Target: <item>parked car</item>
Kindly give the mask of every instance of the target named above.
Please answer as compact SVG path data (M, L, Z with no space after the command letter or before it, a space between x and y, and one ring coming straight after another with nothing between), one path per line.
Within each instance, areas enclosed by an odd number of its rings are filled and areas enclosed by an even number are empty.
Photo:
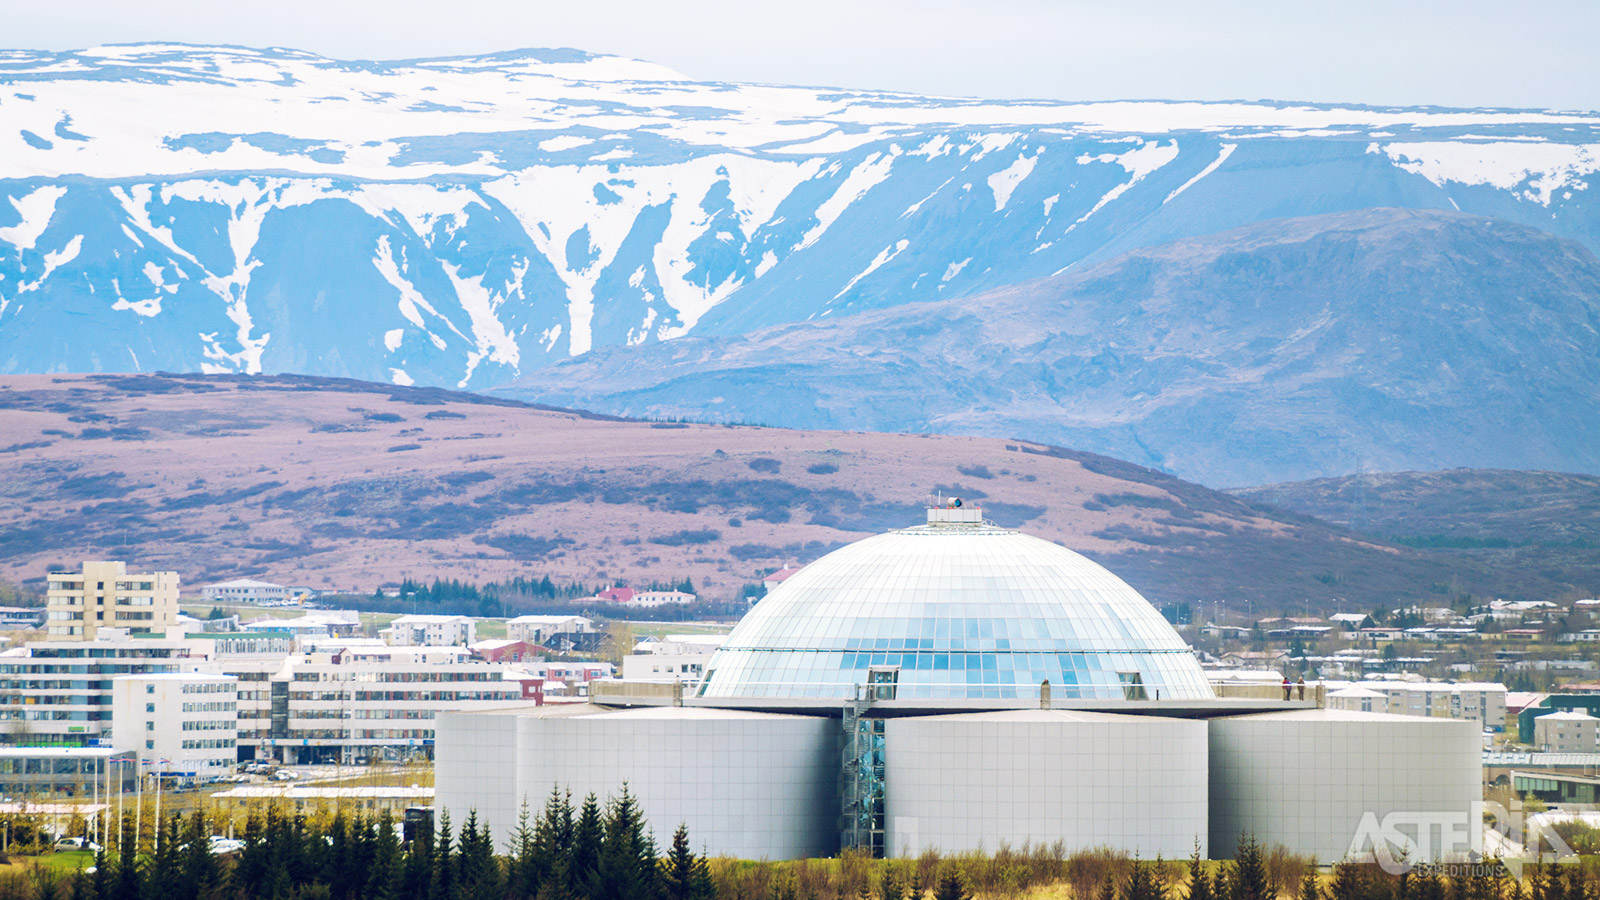
M218 835L214 835L208 838L209 852L213 855L224 855L239 852L244 847L244 842L242 841Z
M277 781L288 781L297 779L300 776L295 771L287 769L281 769L271 774L270 779Z
M92 852L97 852L102 848L96 843L80 837L61 837L55 842L54 849L59 852L65 851L88 850Z

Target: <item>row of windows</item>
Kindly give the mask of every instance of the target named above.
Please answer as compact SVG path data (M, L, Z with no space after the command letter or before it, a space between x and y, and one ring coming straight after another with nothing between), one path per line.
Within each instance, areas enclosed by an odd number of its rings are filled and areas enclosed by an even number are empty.
M236 722L229 720L191 720L182 723L182 731L227 730L235 730Z
M205 693L235 693L236 685L232 682L198 682L182 684L181 692L186 694Z
M202 702L187 702L182 704L182 712L186 713L195 712L216 712L235 711L237 704L233 701L206 701Z
M212 738L210 739L187 739L182 742L182 749L219 749L232 748L236 746L236 740L231 738Z
M400 683L469 682L500 680L501 674L498 670L465 671L335 672L322 672L296 673L296 682L327 681L383 682Z

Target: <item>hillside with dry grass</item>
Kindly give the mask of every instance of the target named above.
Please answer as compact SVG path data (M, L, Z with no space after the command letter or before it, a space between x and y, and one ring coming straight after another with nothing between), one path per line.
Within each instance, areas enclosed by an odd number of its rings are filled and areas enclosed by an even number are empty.
M4 377L0 393L0 578L35 583L49 567L89 558L124 559L140 569L177 569L188 586L241 575L283 583L369 592L380 583L439 577L481 583L519 576L570 581L640 583L691 578L706 598L725 598L784 562L804 562L874 532L919 522L925 498L941 491L979 502L992 520L1060 542L1105 563L1156 602L1280 609L1387 602L1451 590L1542 595L1561 586L1535 573L1518 575L1378 541L1295 514L1283 513L1119 460L1016 440L630 421L442 390L306 377L77 375Z

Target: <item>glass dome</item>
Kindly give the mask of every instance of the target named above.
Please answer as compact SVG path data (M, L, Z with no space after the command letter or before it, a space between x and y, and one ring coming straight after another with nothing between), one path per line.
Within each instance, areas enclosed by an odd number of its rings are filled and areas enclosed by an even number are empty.
M872 667L898 667L896 696L900 699L1036 698L1042 681L1050 681L1053 700L1208 699L1215 697L1188 645L1146 599L1105 568L1057 544L983 522L975 510L930 509L930 524L871 537L830 553L784 580L741 620L712 659L698 695L709 698L852 698Z

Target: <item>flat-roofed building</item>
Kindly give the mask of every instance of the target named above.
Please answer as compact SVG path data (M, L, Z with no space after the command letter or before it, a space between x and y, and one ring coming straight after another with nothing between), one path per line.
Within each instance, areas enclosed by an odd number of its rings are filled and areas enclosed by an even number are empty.
M405 615L395 619L381 633L386 643L398 646L467 646L475 641L475 622L471 617L455 615Z
M208 602L227 602L261 604L278 604L290 602L294 594L290 588L277 584L245 578L241 578L205 585L201 589L202 598Z
M148 772L199 781L211 781L230 772L237 759L237 702L238 680L232 676L202 671L121 676L112 682L112 744L115 749L136 753Z
M86 561L79 573L49 573L47 601L47 634L54 640L94 640L100 628L123 628L136 635L164 634L175 624L178 611L179 577L176 572L130 574L122 561Z
M556 634L584 634L594 632L593 620L579 616L551 615L524 615L507 620L507 638L538 645L546 643L547 639Z
M106 796L108 791L114 795L119 787L130 792L136 788L136 767L129 756L107 747L0 747L0 794L24 803L47 798L80 800Z
M295 653L278 661L241 659L219 663L222 670L240 678L239 732L240 758L269 758L291 764L319 762L353 763L363 759L432 756L435 718L441 711L483 709L523 699L522 683L507 678L507 666L473 659L465 647L395 647L362 642L343 647L331 642L312 652Z
M1600 749L1600 718L1579 711L1561 711L1540 716L1534 720L1535 743L1541 751L1561 753L1593 753Z
M112 724L112 681L120 675L193 671L207 664L206 646L201 642L167 639L127 639L115 640L38 642L0 653L0 742L19 745L48 743L87 746L108 735Z

